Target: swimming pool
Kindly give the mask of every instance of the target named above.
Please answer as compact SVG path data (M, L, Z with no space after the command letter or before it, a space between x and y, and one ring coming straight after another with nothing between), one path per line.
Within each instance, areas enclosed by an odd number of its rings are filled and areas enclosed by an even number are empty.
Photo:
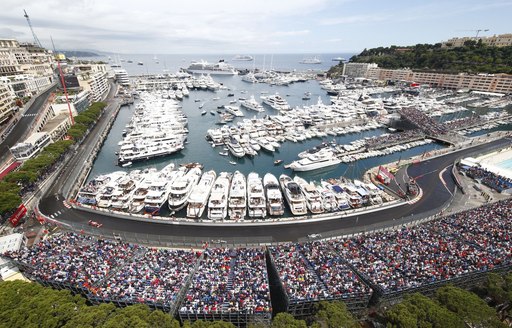
M495 165L501 168L505 169L512 170L512 158L509 158L509 159L496 163Z

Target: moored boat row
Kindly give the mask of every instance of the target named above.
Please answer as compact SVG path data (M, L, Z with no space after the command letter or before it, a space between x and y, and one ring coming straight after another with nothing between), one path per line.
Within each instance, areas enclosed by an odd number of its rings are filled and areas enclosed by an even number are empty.
M201 164L195 163L177 167L172 163L159 171L155 169L135 170L128 173L119 171L96 177L80 190L77 197L77 202L84 205L124 212L163 216L162 210L166 203L172 215L185 208L187 218L216 221L227 219L233 221L248 219L264 219L268 217L278 217L285 214L285 203L293 215L301 216L309 213L314 214L344 210L372 204L382 203L382 191L373 184L366 184L356 180L350 181L345 179L316 182L309 182L298 176L292 177L282 174L278 178L270 173L266 173L262 179L258 173L252 172L246 178L240 171L216 173L212 170L202 173Z

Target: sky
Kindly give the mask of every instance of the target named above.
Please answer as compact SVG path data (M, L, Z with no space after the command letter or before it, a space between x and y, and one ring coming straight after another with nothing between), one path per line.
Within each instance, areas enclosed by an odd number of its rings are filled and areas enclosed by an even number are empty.
M44 47L52 49L51 35L58 50L93 50L116 53L137 54L216 54L299 53L310 54L333 53L358 53L364 49L382 46L404 46L422 43L437 43L452 37L475 36L478 32L481 37L497 34L512 33L510 18L512 11L512 0L406 0L259 0L255 1L233 0L128 0L121 1L100 0L3 0L0 15L0 38L15 38L22 42L32 42L33 38L24 15L23 9L29 14L35 33Z

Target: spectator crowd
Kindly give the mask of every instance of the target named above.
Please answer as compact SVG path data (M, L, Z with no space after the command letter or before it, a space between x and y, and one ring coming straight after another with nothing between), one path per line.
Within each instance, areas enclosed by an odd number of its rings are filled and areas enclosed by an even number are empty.
M269 247L269 252L290 301L295 302L335 298L340 299L369 298L376 289L383 293L395 293L450 280L472 274L509 267L512 261L512 200L507 199L478 208L446 216L421 225L382 232L376 232L325 241L308 242L303 244L290 243ZM74 233L59 233L48 237L31 247L15 252L8 252L3 255L27 266L34 277L43 281L64 283L87 290L92 296L105 300L162 304L165 308L180 301L180 313L206 314L211 313L271 313L270 294L265 253L263 248L207 248L203 251L164 249L156 249L120 242L101 240ZM184 300L179 299L177 295L184 295Z

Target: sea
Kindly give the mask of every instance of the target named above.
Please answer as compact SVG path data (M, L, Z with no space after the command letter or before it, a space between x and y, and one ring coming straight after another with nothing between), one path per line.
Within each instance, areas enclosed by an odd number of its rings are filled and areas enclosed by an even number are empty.
M252 84L242 81L240 76L224 76L214 75L214 80L224 85L228 89L215 92L207 91L190 91L190 95L181 101L182 111L188 116L188 141L183 151L166 157L135 163L129 169L117 166L118 143L122 140L122 132L132 117L136 104L122 107L106 139L90 172L88 179L118 170L128 171L148 167L162 168L173 161L176 165L193 162L198 162L204 165L204 170L214 169L217 173L224 171L233 172L237 170L247 175L251 172L258 172L261 178L269 171L278 177L283 173L293 177L297 174L307 180L317 180L344 177L359 180L368 169L388 163L402 160L446 147L435 142L385 156L371 158L318 170L306 172L297 172L284 168L284 164L288 164L297 159L300 152L320 144L325 141L329 142L334 141L339 144L347 144L355 140L390 132L385 128L333 137L315 138L296 143L284 141L275 153L261 152L252 158L245 157L240 159L230 156L221 156L222 147L212 147L205 139L207 129L220 127L216 124L218 115L201 115L200 104L204 103L204 107L207 111L216 110L217 106L229 104L230 100L253 95L258 101L262 95L278 93L286 99L292 107L308 105L321 101L326 104L330 103L329 97L316 80L312 80L302 83L295 83L288 86L272 86L264 83ZM203 60L214 62L222 59L238 68L275 69L293 71L325 71L337 63L331 59L339 56L348 60L353 54L323 54L315 56L322 60L322 64L302 64L298 62L309 56L298 54L253 55L255 61L232 61L233 55L116 55L88 58L119 64L132 76L150 75L175 72L179 69L187 67L192 60ZM258 114L242 109L246 118L261 117L265 115L277 115L276 111L266 107L266 111ZM446 115L442 120L464 117L473 113L469 110L453 114ZM306 91L311 93L311 100L301 100ZM273 165L276 159L284 160L281 165ZM496 130L496 129L473 133L477 135ZM239 117L229 124L236 124ZM478 114L485 111L476 109ZM232 92L235 97L227 97Z

